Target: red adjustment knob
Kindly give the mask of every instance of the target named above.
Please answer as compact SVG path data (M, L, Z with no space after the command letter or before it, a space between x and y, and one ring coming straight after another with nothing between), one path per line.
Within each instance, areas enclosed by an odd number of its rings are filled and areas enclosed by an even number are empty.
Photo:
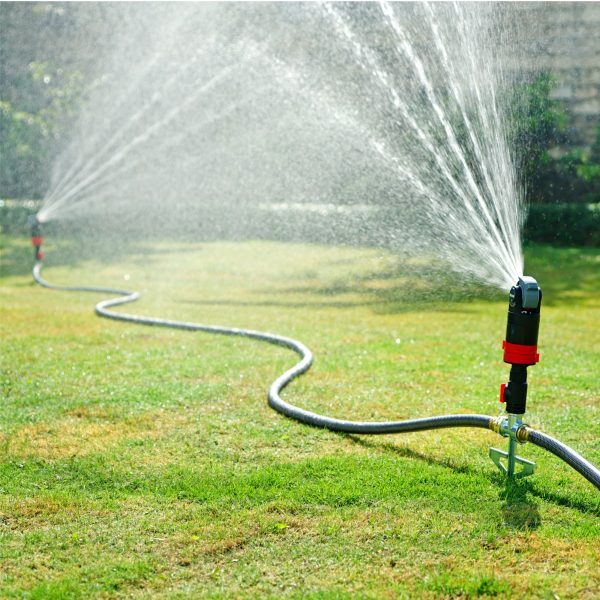
M43 242L43 237L41 236L32 236L32 245L35 246L41 246Z
M504 403L505 401L505 397L504 399L506 384L501 384L500 389L500 403Z

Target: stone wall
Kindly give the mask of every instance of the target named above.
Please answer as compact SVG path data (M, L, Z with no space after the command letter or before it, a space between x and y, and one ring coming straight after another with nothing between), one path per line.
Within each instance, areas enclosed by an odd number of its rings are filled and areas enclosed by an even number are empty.
M536 24L536 42L537 49L534 63L536 67L551 72L558 80L558 86L552 93L553 97L564 102L570 115L573 128L569 133L574 144L592 144L596 133L595 129L600 121L600 2L565 2L545 3L527 5Z

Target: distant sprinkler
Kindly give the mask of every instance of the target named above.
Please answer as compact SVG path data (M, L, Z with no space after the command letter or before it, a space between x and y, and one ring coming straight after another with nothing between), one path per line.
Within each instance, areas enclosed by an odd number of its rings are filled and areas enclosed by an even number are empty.
M503 342L504 362L511 364L509 383L501 385L500 401L506 405L507 416L499 423L499 433L509 438L509 450L505 452L494 448L490 448L490 456L497 466L510 476L527 476L534 472L535 464L516 455L515 446L517 442L523 443L526 439L526 427L523 423L522 418L526 410L527 388L527 367L534 365L540 360L537 348L542 293L534 277L524 276L510 289L506 337ZM502 461L503 457L507 459L506 467ZM516 465L520 466L519 473L516 472Z
M41 227L41 223L39 220L37 215L30 215L28 218L28 226L30 227L32 244L34 247L34 257L36 261L42 261L44 257L44 252L40 249L43 243L43 239Z

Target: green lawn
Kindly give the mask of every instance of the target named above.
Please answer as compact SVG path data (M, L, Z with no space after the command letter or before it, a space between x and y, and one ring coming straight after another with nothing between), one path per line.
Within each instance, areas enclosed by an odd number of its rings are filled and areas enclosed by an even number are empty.
M483 430L461 429L379 437L341 435L300 425L270 410L265 402L269 383L297 360L289 351L248 340L140 327L95 318L92 305L103 297L44 290L33 284L29 273L31 250L27 241L4 237L1 280L2 400L0 411L0 598L169 598L294 597L319 598L474 597L597 598L600 593L600 496L594 487L555 457L528 444L519 453L539 463L536 475L510 487L486 455L489 445L506 446L500 437ZM134 248L121 260L95 259L50 239L45 277L57 283L122 286L140 290L143 299L126 310L150 315L271 331L300 339L316 354L313 369L283 392L295 404L334 416L361 419L394 419L459 412L499 413L498 390L509 374L500 350L506 322L506 294L483 291L478 299L446 293L442 302L410 274L413 269L389 253L372 249L323 247L261 242L156 245L143 254ZM597 465L600 461L600 251L537 247L527 249L527 272L537 277L544 291L539 365L531 369L528 422L569 444Z

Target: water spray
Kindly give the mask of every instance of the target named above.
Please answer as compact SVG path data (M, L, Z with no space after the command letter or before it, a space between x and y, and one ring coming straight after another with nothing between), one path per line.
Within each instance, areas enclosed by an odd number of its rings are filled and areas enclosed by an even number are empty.
M305 424L339 432L358 434L387 434L457 427L473 427L494 431L509 440L508 453L491 447L490 456L496 465L510 478L523 477L534 472L536 464L516 455L516 445L528 442L555 454L600 490L600 470L571 448L550 436L531 428L522 421L526 409L527 387L527 368L539 362L537 343L542 293L535 279L523 276L510 291L506 337L503 343L504 361L511 365L509 382L501 386L501 400L506 406L506 414L498 417L476 414L445 415L398 421L370 422L352 421L325 416L294 406L281 398L281 392L290 382L310 369L313 359L311 351L301 342L290 338L266 332L162 319L112 311L112 307L136 301L139 297L138 292L112 288L81 286L68 287L50 283L41 276L44 256L41 247L43 241L38 216L29 219L35 252L34 279L40 286L61 291L103 293L119 296L99 302L95 307L96 315L106 318L150 326L244 337L288 348L300 356L301 360L271 383L268 392L268 402L270 407L288 417Z

